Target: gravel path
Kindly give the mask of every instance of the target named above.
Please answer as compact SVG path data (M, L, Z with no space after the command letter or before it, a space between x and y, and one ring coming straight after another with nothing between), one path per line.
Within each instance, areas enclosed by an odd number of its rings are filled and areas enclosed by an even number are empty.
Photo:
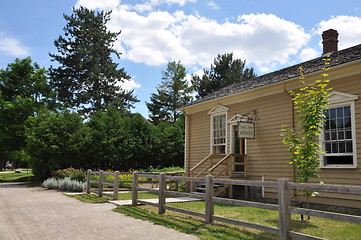
M0 240L30 240L34 239L41 240L72 240L85 239L89 240L94 239L108 239L171 240L175 239L188 240L194 240L198 238L144 221L131 218L115 212L111 211L115 206L109 203L103 204L96 204L84 203L72 198L65 196L60 192L38 188L29 188L22 184L16 183L0 183Z

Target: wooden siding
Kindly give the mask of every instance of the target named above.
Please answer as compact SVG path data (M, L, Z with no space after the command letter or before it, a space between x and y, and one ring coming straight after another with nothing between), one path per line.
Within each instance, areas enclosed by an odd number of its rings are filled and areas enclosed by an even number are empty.
M208 115L208 111L204 111L189 115L189 124L191 127L188 132L189 136L188 140L189 152L188 154L190 159L189 164L190 169L203 159L210 154L210 116ZM196 174L200 171L199 170Z
M288 93L282 92L284 93L275 94L269 97L260 98L255 100L244 102L237 104L230 105L229 116L232 117L235 113L244 114L257 110L257 119L255 122L255 130L256 134L255 139L247 139L248 170L248 174L254 177L260 177L264 176L266 179L274 177L286 177L293 178L292 173L292 168L287 164L289 157L287 146L282 143L282 138L280 135L282 124L292 125L292 119L290 115L291 107L291 100Z

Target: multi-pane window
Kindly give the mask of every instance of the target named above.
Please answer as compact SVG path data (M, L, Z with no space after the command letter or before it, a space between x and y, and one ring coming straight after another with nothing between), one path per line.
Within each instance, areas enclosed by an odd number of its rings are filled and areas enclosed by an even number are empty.
M224 154L225 153L226 139L226 115L218 115L213 117L213 136L212 143L215 148L216 153L220 154Z
M323 160L324 166L331 165L353 165L353 159L354 155L353 142L354 141L353 136L352 117L351 106L347 105L334 108L327 109L325 112L326 120L324 127L324 131L323 148L326 153L323 157L324 161Z

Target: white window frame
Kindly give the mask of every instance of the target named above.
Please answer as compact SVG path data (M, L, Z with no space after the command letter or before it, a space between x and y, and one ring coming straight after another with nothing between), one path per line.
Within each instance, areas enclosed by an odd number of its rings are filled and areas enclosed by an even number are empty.
M208 113L210 116L210 147L211 145L210 152L212 154L218 154L222 155L227 154L228 150L227 148L228 144L228 131L227 127L228 123L227 119L228 111L229 108L219 104L208 112ZM224 121L225 127L224 126L225 131L225 143L223 144L214 144L214 118L223 115L225 116L225 123ZM215 147L221 147L219 146L224 146L225 150L225 152L221 154L216 152L214 152Z
M352 146L353 150L352 154L353 164L332 164L326 165L324 157L328 155L331 156L336 156L333 154L321 154L320 159L321 159L320 164L320 168L356 168L357 166L357 155L356 134L355 111L355 101L359 97L356 95L349 94L336 91L332 91L330 94L329 103L328 109L338 108L339 107L350 106L351 118L351 122ZM323 144L324 137L324 133L322 132L320 136L321 144L321 151L324 151ZM340 154L341 157L344 154Z

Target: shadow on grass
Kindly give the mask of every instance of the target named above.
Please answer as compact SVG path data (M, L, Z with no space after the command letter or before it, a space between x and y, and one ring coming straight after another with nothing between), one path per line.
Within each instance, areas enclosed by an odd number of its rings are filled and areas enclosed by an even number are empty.
M154 212L143 209L139 207L125 206L121 206L114 209L115 212L119 212L126 215L130 216L134 218L145 220L177 230L184 233L193 235L198 237L202 239L208 239L212 240L221 239L227 239L231 240L235 239L256 240L277 239L277 236L253 230L254 231L243 228L230 225L215 223L217 224L206 224L201 220L188 216L181 215L179 214L175 215L166 213L167 214L160 215Z
M100 198L96 195L92 194L77 194L75 195L67 195L70 197L74 198L83 202L92 203L105 203L113 199L110 197L104 196Z

